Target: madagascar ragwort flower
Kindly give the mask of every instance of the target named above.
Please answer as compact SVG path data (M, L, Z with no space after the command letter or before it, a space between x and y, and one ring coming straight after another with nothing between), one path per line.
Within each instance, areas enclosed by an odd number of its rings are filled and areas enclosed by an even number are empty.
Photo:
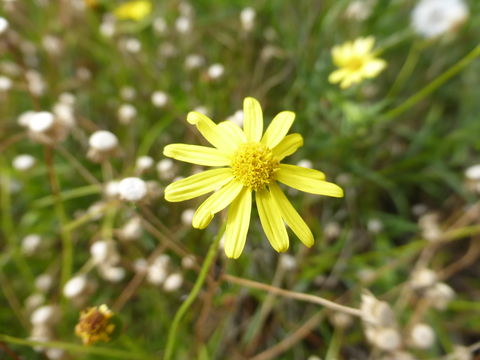
M255 98L247 97L244 101L244 123L243 130L231 121L225 121L217 125L206 116L197 112L190 112L186 118L189 123L196 126L199 131L213 147L182 144L169 144L164 149L164 155L182 161L199 165L217 167L172 183L165 188L165 197L167 201L176 202L191 199L215 191L195 212L192 223L193 227L201 229L205 228L216 214L230 205L225 232L225 254L231 258L239 258L244 247L250 220L252 204L252 193L254 192L261 223L269 242L276 251L282 252L288 249L290 243L284 221L307 247L311 247L314 241L313 235L307 225L289 201L277 183L277 181L305 192L336 197L343 197L343 190L335 184L325 181L325 176L321 171L280 163L284 158L294 153L304 143L301 134L287 134L294 121L295 113L288 111L284 111L275 116L267 130L263 134L263 118L261 106Z
M373 48L375 42L374 37L370 36L365 38L359 38L352 42L351 41L333 47L332 52L333 63L339 68L330 74L329 79L330 83L340 83L340 88L347 88L361 81L366 78L374 78L387 66L384 60L376 58Z
M145 0L135 0L124 3L117 7L114 11L115 16L119 19L124 20L129 20L140 21L151 13L152 9L152 2Z

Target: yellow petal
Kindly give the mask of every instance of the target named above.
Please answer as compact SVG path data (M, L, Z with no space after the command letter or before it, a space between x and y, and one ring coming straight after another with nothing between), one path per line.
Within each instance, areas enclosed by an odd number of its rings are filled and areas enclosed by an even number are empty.
M204 115L198 112L190 112L187 116L187 120L190 124L195 125L199 131L204 137L205 139L218 149L225 152L230 153L235 151L235 146L229 139L222 130L222 128L218 127L211 119Z
M202 146L185 144L170 144L164 147L163 155L178 160L199 165L210 166L226 166L230 164L230 158L223 152L215 148L206 147Z
M378 59L374 59L369 61L363 66L362 71L363 75L368 78L372 78L377 76L386 66L387 64L384 60Z
M261 223L267 238L274 249L278 252L283 252L287 250L289 246L289 241L287 232L282 218L282 214L276 203L267 189L264 189L256 192L256 201Z
M292 230L295 234L307 247L311 247L313 245L314 241L313 235L307 224L305 222L292 205L278 185L275 183L270 184L270 189L271 193L279 208L282 214L282 217L286 223Z
M228 211L228 217L226 227L224 249L227 257L236 259L240 256L245 245L250 219L252 203L252 199L251 190L244 188L232 203Z
M341 81L344 77L348 75L348 71L347 71L344 69L340 69L336 70L329 75L328 80L331 83L337 83Z
M234 142L237 146L247 141L246 138L245 134L241 128L236 124L231 121L225 121L218 124L218 127L222 129L220 130L228 135L230 140Z
M262 136L263 128L263 116L261 107L258 101L252 97L248 97L244 99L243 107L244 105L244 131L246 135L248 141L259 142Z
M336 197L343 197L343 190L336 184L321 180L323 173L315 170L299 167L295 167L296 170L292 170L291 165L285 166L287 164L280 164L280 168L277 174L277 180L289 186L305 192L321 195ZM318 174L316 178L312 171Z
M165 189L165 200L172 202L176 202L188 200L205 194L215 190L219 188L233 179L233 174L230 168L223 168L219 169L214 169L205 171L175 182L169 185Z
M227 207L238 195L243 188L243 184L236 181L232 180L213 194L199 206L194 215L192 223L193 227L200 229L206 228L215 214Z
M297 133L296 133L285 136L281 142L272 150L275 157L280 161L284 158L294 153L297 149L303 145L303 139L301 135Z
M271 149L281 142L288 132L294 121L295 117L295 113L288 111L283 111L276 115L268 127L266 131L261 140L262 143Z
M373 36L369 36L364 38L360 38L354 41L353 48L354 53L358 56L367 55L370 53L373 48L375 41L374 37Z

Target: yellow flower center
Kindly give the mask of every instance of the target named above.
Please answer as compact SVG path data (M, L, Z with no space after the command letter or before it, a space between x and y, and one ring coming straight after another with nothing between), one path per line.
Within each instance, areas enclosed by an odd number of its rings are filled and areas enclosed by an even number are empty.
M279 161L275 159L271 150L263 144L256 142L248 142L240 145L237 151L232 158L231 165L235 178L241 182L245 186L253 190L261 190L275 179L275 174L279 167Z
M364 58L362 57L355 56L349 59L346 67L350 69L352 71L356 71L360 69L363 66L364 62Z

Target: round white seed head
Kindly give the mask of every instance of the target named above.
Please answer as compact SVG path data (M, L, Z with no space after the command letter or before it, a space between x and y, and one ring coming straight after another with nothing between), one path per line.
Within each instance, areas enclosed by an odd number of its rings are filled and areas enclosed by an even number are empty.
M24 172L29 170L35 165L36 161L36 159L32 156L28 154L23 154L15 157L12 164L14 169L18 171Z
M468 167L465 172L465 176L468 180L475 181L480 181L480 164L475 165Z
M119 122L123 124L130 124L134 119L137 115L137 111L135 107L133 105L129 104L123 104L119 107L118 112L118 114Z
M280 265L284 270L289 271L294 270L297 266L297 261L295 257L291 255L287 254L281 254L279 259L280 263Z
M154 163L154 161L152 157L148 156L140 156L136 161L136 170L141 173L145 172L149 170L153 167Z
M433 307L439 310L445 310L448 306L451 301L455 298L455 291L448 285L442 282L436 282L432 287L427 290L426 295L431 301Z
M12 87L12 81L9 77L3 76L0 75L0 92L5 92L11 89Z
M183 224L187 226L191 226L195 211L194 209L187 209L183 211L181 215L181 220Z
M45 301L45 297L44 294L40 293L35 293L26 298L25 302L25 306L27 310L27 311L31 311L37 308L42 305Z
M133 261L133 267L136 272L144 274L145 273L148 271L149 267L147 260L143 258L139 258Z
M189 54L185 59L185 66L187 70L192 70L197 69L201 67L205 64L205 60L201 55L195 54Z
M33 326L52 325L59 321L60 313L58 307L51 305L45 305L38 308L32 313L30 317L30 321Z
M93 243L90 248L90 252L93 262L98 265L112 264L118 262L118 256L115 244L112 240L100 240Z
M129 201L135 202L143 200L147 195L147 184L142 179L135 177L129 177L131 178L126 178L120 181L118 188L120 198L124 200Z
M210 79L215 80L221 78L223 75L225 70L223 65L218 63L215 63L208 68L208 75Z
M186 34L190 32L192 27L192 22L190 18L186 16L181 16L177 18L175 22L175 27L178 33L179 32L181 34Z
M110 282L116 283L120 282L125 279L126 273L126 272L124 268L116 266L102 266L98 269L100 270L100 274L103 278L104 279Z
M151 98L152 103L155 107L162 108L166 106L168 102L169 99L167 94L165 92L161 91L156 91L152 93Z
M88 288L88 282L86 276L82 275L78 275L70 279L65 285L63 289L63 293L66 298L76 298L82 295Z
M123 100L126 101L131 101L135 98L136 94L136 89L130 86L123 86L120 91L120 95Z
M435 334L431 326L423 323L418 323L413 326L411 330L410 339L413 346L420 349L427 349L433 346L435 339Z
M127 223L119 230L118 235L121 240L128 241L136 240L140 238L141 237L143 233L143 229L141 221L142 220L138 217L134 217L127 221Z
M374 335L372 336L372 340L374 344L379 348L386 351L393 351L399 348L401 344L401 337L398 331L394 328L379 328L374 331Z
M123 44L125 50L130 53L135 54L140 52L142 48L142 44L141 43L138 39L134 38L129 38L125 40Z
M166 33L168 29L168 28L167 24L164 18L158 17L154 19L153 24L154 31L159 35L162 35Z
M148 267L147 277L147 281L151 284L156 285L160 285L164 282L167 277L168 274L166 268L160 264L153 263L153 264Z
M41 237L39 235L35 234L31 234L26 236L22 239L22 251L26 256L32 255L40 248L42 241Z
M163 180L170 180L175 176L175 172L174 171L175 165L172 159L162 159L157 163L156 168L159 178Z
M177 290L182 286L183 282L183 278L182 274L178 273L173 273L168 276L165 280L163 285L163 289L167 292L172 292Z
M383 223L380 219L376 218L375 218L368 220L367 227L368 231L373 234L377 234L381 232L383 229Z
M107 198L114 198L118 196L119 194L119 181L111 181L107 183L104 189L104 193Z
M112 133L109 131L101 130L95 132L90 136L89 140L89 144L91 148L97 151L102 152L110 152L118 147L118 138Z
M29 128L29 124L32 118L36 113L35 111L27 111L19 115L17 122L20 126Z
M66 354L65 350L57 348L49 348L45 350L45 354L48 359L51 360L61 360L66 359Z

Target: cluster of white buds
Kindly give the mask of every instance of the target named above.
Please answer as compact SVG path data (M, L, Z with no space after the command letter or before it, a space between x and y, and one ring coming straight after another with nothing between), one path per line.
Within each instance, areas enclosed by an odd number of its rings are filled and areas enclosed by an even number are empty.
M152 157L148 156L141 156L137 158L135 165L135 172L140 175L148 171L152 168L154 164L154 160Z
M63 290L63 295L67 298L73 301L74 304L78 307L83 307L87 302L89 298L94 292L96 287L94 282L88 279L86 275L81 274L73 277L65 283Z
M217 80L221 78L224 75L225 69L223 65L219 63L215 63L210 66L209 67L207 71L208 78L211 80Z
M119 122L122 124L127 125L131 123L136 118L137 114L137 110L133 105L129 104L122 104L118 109L118 114L117 112Z
M36 163L36 159L32 156L28 154L23 154L16 156L13 160L12 165L14 169L20 172L26 172L32 169Z
M190 33L192 29L192 20L190 16L182 15L175 20L175 28L178 33L184 35Z
M89 148L87 153L87 157L92 161L97 162L102 162L107 160L112 157L119 155L119 144L118 139L115 134L104 130L94 132L89 139Z
M361 298L361 305L360 309L362 313L362 318L366 337L374 346L382 350L390 352L398 350L402 344L402 338L398 329L395 318L394 313L388 304L375 298L372 294L364 292Z
M147 272L147 281L153 285L162 286L164 291L169 292L173 292L181 288L183 281L183 275L179 272L172 272L170 267L172 267L170 258L167 254L162 254L157 257L148 265Z
M106 38L111 38L115 35L116 31L116 24L115 17L110 14L106 14L103 18L99 28L99 31L102 36Z
M126 274L125 269L119 266L120 258L115 242L112 240L99 240L92 244L90 251L92 259L98 270L100 275L104 280L115 283L123 280Z
M409 340L410 345L415 348L422 349L426 349L430 348L434 345L435 339L435 333L431 326L427 324L423 323L417 323L411 328Z
M250 7L245 7L240 13L240 20L242 28L244 31L249 32L253 29L255 24L256 12L254 8Z
M437 282L425 290L425 296L429 299L432 306L436 309L441 311L446 309L451 301L455 298L455 292L450 286L445 283L441 282Z
M158 162L156 166L157 174L158 172L158 177L162 180L168 181L172 180L175 176L176 171L175 166L175 165L172 159L163 159Z
M237 110L235 113L227 118L227 121L231 121L237 125L241 127L243 126L244 117L244 113L243 110Z
M415 290L423 290L427 289L431 287L436 283L437 279L437 275L433 270L426 268L419 268L412 271L411 276L409 282L411 288Z
M116 233L120 240L125 241L132 241L140 239L143 233L142 221L140 217L135 216L128 220Z
M474 192L480 194L480 164L475 165L471 166L465 170L465 175L467 182L467 188Z
M27 127L29 137L36 142L47 144L53 144L57 142L62 141L66 138L70 131L72 126L50 112L44 111L38 112L29 112L22 114L19 120L19 124Z

